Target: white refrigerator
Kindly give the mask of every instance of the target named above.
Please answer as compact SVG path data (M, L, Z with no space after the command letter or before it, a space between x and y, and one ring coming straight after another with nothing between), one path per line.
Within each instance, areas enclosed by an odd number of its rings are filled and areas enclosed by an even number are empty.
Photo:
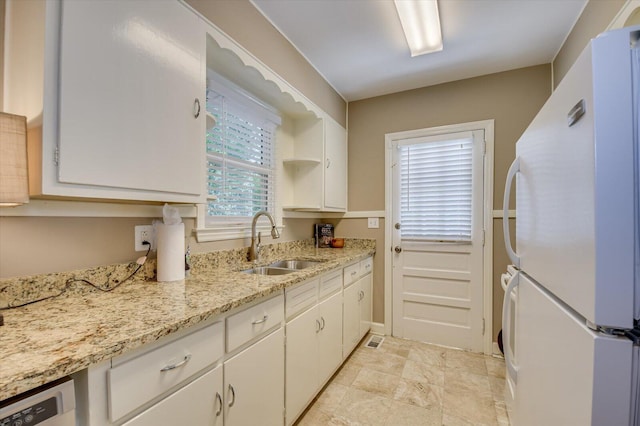
M505 243L511 260L518 270L507 286L503 311L503 335L507 368L507 387L513 395L512 424L519 426L640 425L640 328L640 45L640 25L602 34L591 41L517 143L516 158L509 171L505 191L504 209L508 210L511 181L516 180L516 249L511 248L508 224L505 219ZM512 303L512 290L517 290L516 303Z

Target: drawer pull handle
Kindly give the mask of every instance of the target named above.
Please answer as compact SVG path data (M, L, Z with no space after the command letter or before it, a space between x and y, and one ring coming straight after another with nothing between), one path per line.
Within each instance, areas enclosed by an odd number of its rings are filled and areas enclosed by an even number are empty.
M319 320L316 319L316 333L319 333L322 328L321 329L321 324Z
M321 330L324 330L325 326L325 321L324 317L321 317L321 321L322 325L321 326Z
M256 320L252 322L252 325L255 325L263 323L267 321L268 317L268 315L264 315L262 319L260 320Z
M235 390L231 384L230 383L228 387L231 394L231 400L228 405L230 407L232 407L234 405L235 401Z
M220 394L221 393L216 392L216 404L218 407L215 414L216 417L220 416L222 412L223 407L222 406L222 398Z
M163 372L173 370L184 365L188 362L189 362L192 356L191 354L186 354L188 355L185 355L182 361L163 367L160 371Z
M352 271L351 274L351 276L355 276L357 273L357 271Z

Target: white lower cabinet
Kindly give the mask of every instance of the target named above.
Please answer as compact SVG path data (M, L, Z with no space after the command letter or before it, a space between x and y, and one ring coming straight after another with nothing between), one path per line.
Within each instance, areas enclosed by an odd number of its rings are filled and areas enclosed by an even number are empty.
M323 386L326 382L342 363L342 293L341 292L332 296L318 305L322 328L318 336L319 372L320 386Z
M343 316L343 358L346 358L356 346L359 340L359 332L360 312L359 305L360 287L358 282L357 282L344 289Z
M186 389L192 385L198 390L201 386L189 381L206 371L223 357L223 322L218 322L211 325L140 354L125 355L112 359L112 365L106 373L108 393L108 416L111 422L117 422L173 390L173 392L141 414L135 425L149 424L147 418L154 418L162 413L170 411L179 411L178 403L185 398L184 394L194 394L194 391ZM205 399L209 402L213 401L215 394ZM198 412L198 416L205 415Z
M224 422L226 426L267 425L283 425L284 399L284 328L279 329L224 362Z
M169 425L205 425L222 426L222 366L220 365L166 398L147 410L122 425L125 426L146 426Z
M372 274L368 274L360 279L360 290L361 292L359 297L360 307L359 340L367 334L371 328L372 318Z
M286 351L286 381L286 424L292 424L314 396L317 389L319 380L318 369L318 350L317 335L320 330L317 307L313 307L286 324L286 336L287 340Z
M286 424L289 425L293 423L342 362L342 292L337 292L325 300L314 306L288 322L286 326Z
M372 319L372 273L370 272L372 268L372 258L367 258L358 264L354 264L344 268L344 280L345 285L344 292L343 315L343 357L346 358L353 350L361 339L367 334L371 327Z

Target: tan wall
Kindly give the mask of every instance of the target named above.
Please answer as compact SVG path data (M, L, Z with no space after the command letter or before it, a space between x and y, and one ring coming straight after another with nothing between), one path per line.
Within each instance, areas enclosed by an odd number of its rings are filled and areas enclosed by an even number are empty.
M506 172L515 155L515 143L549 96L551 87L550 74L550 65L541 65L413 90L350 103L348 108L349 120L349 159L348 168L349 196L348 205L350 211L385 210L384 186L385 174L384 166L385 158L384 142L385 134L394 132L490 119L495 119L494 192L494 209L501 208ZM384 321L384 232L378 235L378 253L374 262L376 274L374 278L374 319L378 322ZM500 274L506 269L507 261L503 246L501 234L502 221L498 218L493 224L501 231L494 241L494 301L499 305L502 295L499 280ZM366 228L366 219L343 221L357 229Z
M303 93L313 102L334 118L337 122L346 128L346 103L341 97L318 73L304 58L263 16L248 0L185 0L191 6L259 59L283 78Z
M627 0L590 0L584 9L581 15L553 62L554 87L556 87L573 64L579 55L591 39L607 29L608 26L621 9Z
M128 262L136 259L144 253L134 251L134 226L151 224L152 218L92 218L0 217L0 278L4 278L82 269L103 265ZM192 234L194 219L185 219L185 233L192 252L196 253L235 248L248 247L250 243L250 238L198 244ZM281 238L273 242L281 242L311 238L314 220L302 219L284 220L285 227L281 234ZM263 241L268 244L273 241L267 236Z
M335 235L339 237L362 238L376 239L376 254L374 257L374 263L373 274L374 278L373 293L373 322L384 323L384 287L383 283L384 273L384 231L385 223L383 218L379 219L379 229L369 229L366 218L362 219L343 219L338 221L330 220L326 222L335 224Z

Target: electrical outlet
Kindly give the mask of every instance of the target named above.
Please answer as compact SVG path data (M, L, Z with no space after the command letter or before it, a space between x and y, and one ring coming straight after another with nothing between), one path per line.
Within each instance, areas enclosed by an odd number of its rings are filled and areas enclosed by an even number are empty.
M150 242L152 249L155 245L155 237L154 230L152 225L140 225L135 227L135 251L148 251L148 246L143 244L144 241Z
M375 217L373 218L368 218L368 228L379 228L379 218Z

